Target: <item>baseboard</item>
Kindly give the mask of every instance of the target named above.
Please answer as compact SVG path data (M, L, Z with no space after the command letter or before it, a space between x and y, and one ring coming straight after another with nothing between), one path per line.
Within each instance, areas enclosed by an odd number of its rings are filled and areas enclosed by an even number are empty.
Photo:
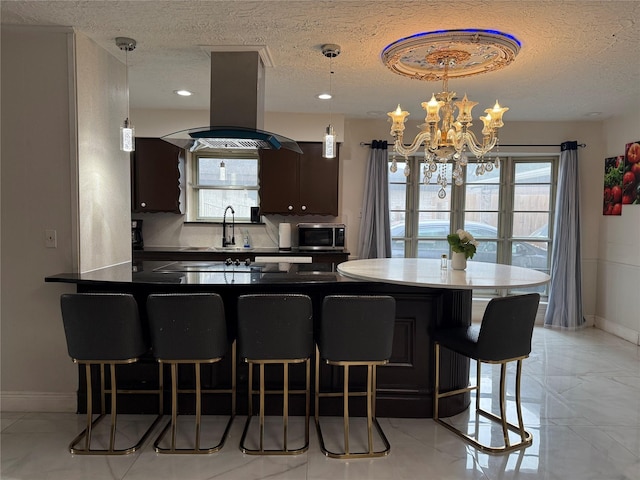
M585 326L588 327L595 327L596 325L595 319L595 315L584 315L585 322Z
M75 393L58 393L36 392L0 392L0 410L4 412L68 412L75 413L77 410L77 397Z
M634 330L628 327L626 327L615 322L609 321L601 317L595 316L595 327L619 337L632 343L635 345L640 345L640 332Z

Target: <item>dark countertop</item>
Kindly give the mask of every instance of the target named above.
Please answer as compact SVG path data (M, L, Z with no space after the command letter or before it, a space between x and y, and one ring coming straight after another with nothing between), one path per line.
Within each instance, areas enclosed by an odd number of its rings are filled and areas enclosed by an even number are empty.
M226 285L230 284L243 285L288 284L352 282L352 280L339 274L336 270L337 265L333 263L251 263L248 267L244 263L228 265L219 261L140 261L113 266L85 273L62 273L45 277L45 282L57 282L90 285L111 284L174 284L197 285Z

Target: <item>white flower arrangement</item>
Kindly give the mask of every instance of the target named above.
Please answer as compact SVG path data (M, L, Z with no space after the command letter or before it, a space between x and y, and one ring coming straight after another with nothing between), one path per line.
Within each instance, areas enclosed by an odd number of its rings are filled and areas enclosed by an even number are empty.
M455 234L451 234L447 236L447 242L451 245L453 252L464 253L466 259L472 258L476 252L476 248L478 244L473 235L466 231L461 229L458 229Z

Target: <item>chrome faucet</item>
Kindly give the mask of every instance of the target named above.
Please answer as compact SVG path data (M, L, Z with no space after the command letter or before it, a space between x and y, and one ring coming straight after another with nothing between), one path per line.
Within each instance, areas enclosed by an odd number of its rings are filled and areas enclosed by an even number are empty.
M230 205L225 208L223 216L222 235L222 247L232 246L235 245L235 212L232 206ZM232 231L231 236L229 241L227 234L227 230L226 215L228 210L231 210L232 218Z

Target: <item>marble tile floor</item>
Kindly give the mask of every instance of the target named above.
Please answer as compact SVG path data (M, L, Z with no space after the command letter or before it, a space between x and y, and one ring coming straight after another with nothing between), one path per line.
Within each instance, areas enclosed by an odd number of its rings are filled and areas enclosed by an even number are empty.
M391 454L385 458L344 461L325 458L320 452L315 430L311 424L310 448L307 453L292 457L243 455L237 448L245 418L237 416L226 445L219 453L201 456L155 454L151 438L141 451L125 457L75 456L67 452L67 444L83 426L83 416L66 413L31 413L1 412L0 476L2 480L52 480L153 479L157 480L254 479L351 479L459 479L640 480L640 347L593 328L572 332L560 331L536 327L532 355L524 361L522 391L525 422L534 437L533 446L504 456L490 456L479 452L430 419L381 418L380 422L392 446ZM496 410L492 392L497 391L497 369L483 367L482 372L482 406ZM125 436L143 428L148 416L123 416L120 425ZM340 436L341 418L322 419L326 437ZM302 424L297 418L291 425L292 443L302 441ZM483 439L501 433L483 421L477 429ZM450 420L462 424L475 417L472 410ZM272 439L281 434L278 425L268 425L268 436ZM211 432L223 423L223 418L211 418ZM356 435L351 441L353 448L365 440ZM509 388L508 395L512 399L513 389Z

